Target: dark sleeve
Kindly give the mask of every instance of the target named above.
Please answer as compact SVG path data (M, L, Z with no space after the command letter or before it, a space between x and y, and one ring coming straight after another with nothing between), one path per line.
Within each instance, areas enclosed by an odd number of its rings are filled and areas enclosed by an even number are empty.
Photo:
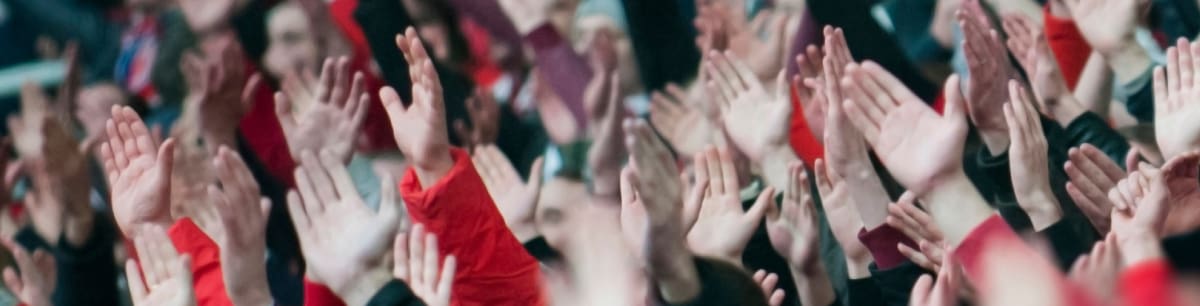
M1142 86L1130 94L1125 102L1126 110L1141 123L1149 122L1153 122L1154 118L1154 112L1153 81L1142 82ZM1147 74L1141 78L1149 78L1149 74L1151 74L1154 69L1148 69L1143 73Z
M879 291L880 297L884 303L876 305L905 306L909 301L912 288L918 279L925 271L920 267L907 261L897 266L889 269L881 270L873 263L869 267L874 281Z
M412 101L411 90L412 84L405 59L395 44L396 35L404 32L407 27L413 26L413 22L401 2L392 0L361 0L354 12L354 17L362 29L372 55L382 72L383 78L389 86L393 87L406 104ZM468 121L464 101L472 91L473 84L467 77L447 67L435 59L434 66L442 85L445 105L447 130L453 132L452 124L456 118ZM455 133L448 133L452 144L462 144Z
M543 236L538 236L523 243L523 246L527 252L540 262L545 262L562 259L562 256L558 252L549 245Z
M1090 144L1101 150L1112 160L1122 167L1125 167L1124 162L1124 157L1130 148L1129 142L1106 123L1104 119L1092 112L1086 112L1074 120L1066 127L1066 132L1070 143L1069 147L1076 147L1085 143Z
M883 297L877 284L873 277L861 279L850 279L848 282L849 297L846 303L847 306L873 306L884 305Z
M102 215L96 215L91 236L83 246L77 248L67 243L65 238L60 238L58 242L52 244L43 239L29 226L22 228L16 235L15 240L29 250L44 249L54 255L56 270L56 289L51 297L54 305L118 305L117 271L113 251L113 246L116 230L110 219Z
M1070 268L1074 261L1078 256L1089 252L1091 244L1080 238L1080 234L1076 230L1072 223L1064 219L1044 229L1039 233L1048 239L1055 252L1057 262L1060 268L1066 270Z
M865 60L875 61L898 78L919 97L925 101L932 103L939 94L940 86L926 79L922 73L906 56L906 51L901 48L893 37L880 26L871 15L870 3L865 0L839 0L837 1L808 1L809 8L819 24L840 27L844 30L845 37L855 59L860 61Z
M661 0L652 1L640 0L623 0L629 33L642 81L648 91L664 88L666 84L671 82L680 83L695 76L701 56L693 38L696 34L678 6L685 2Z
M738 267L711 259L695 257L694 260L701 286L700 292L692 301L676 304L667 303L659 298L659 305L676 306L716 306L739 305L766 305L767 301L760 287L754 283L750 276Z
M1194 230L1189 233L1168 237L1163 240L1163 246L1166 257L1177 271L1189 273L1193 273L1200 272L1200 230Z
M303 291L297 289L302 288L303 282L302 275L290 267L294 264L303 266L303 259L295 229L287 210L287 205L271 205L268 217L265 242L270 255L267 259L267 274L272 295L280 305L293 305L303 303ZM238 133L237 143L239 152L258 185L262 196L267 198L273 203L285 204L287 188L286 184L278 181L266 168L258 155L254 153L242 134Z
M393 279L378 291L367 303L368 306L422 306L426 305L420 298L416 296L406 284L398 280Z

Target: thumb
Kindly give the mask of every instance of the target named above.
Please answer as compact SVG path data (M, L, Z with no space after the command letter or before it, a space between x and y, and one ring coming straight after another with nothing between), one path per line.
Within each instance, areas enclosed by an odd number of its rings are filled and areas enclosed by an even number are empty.
M1125 159L1125 164L1128 172L1133 172L1138 171L1138 166L1140 157L1138 147L1131 147L1127 153Z
M966 125L965 99L962 94L960 84L960 80L959 75L955 74L950 76L946 82L943 95L946 102L943 117L952 119L964 126Z
M169 181L173 171L174 153L176 145L174 138L167 138L159 148L157 156L158 171L161 179Z
M745 217L749 219L752 224L757 224L764 216L768 205L772 206L776 205L774 200L776 191L774 187L768 187L763 190L751 208L746 213Z
M530 188L534 190L540 190L542 185L543 179L542 175L544 166L544 157L538 157L531 166L528 179L527 188Z

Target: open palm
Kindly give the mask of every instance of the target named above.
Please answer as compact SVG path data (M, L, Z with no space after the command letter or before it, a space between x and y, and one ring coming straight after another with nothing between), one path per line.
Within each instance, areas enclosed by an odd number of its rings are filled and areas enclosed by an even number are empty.
M1200 143L1200 120L1195 120L1200 114L1200 69L1195 68L1196 61L1200 61L1200 43L1187 44L1186 40L1180 39L1176 46L1168 50L1166 70L1161 67L1154 70L1155 124L1156 139L1164 157L1168 159L1197 147Z
M810 191L808 189L809 182L802 163L796 162L789 166L789 184L784 193L783 202L780 209L776 209L773 200L767 206L767 215L766 227L771 243L775 250L786 259L793 269L807 268L817 260L817 254L819 246L819 224Z
M276 93L276 114L285 136L292 156L298 159L301 151L329 149L344 160L349 160L366 113L369 96L364 93L363 75L359 72L354 74L351 82L348 59L343 57L335 61L327 58L319 80L313 85L315 94L302 94L307 90L298 88L301 81L286 82L283 88L286 94ZM294 101L307 97L313 101ZM299 104L307 107L300 108Z
M709 181L709 189L700 204L699 215L696 222L688 233L687 238L690 247L697 254L738 261L744 248L762 220L767 203L774 195L774 189L769 187L761 193L754 205L748 210L743 210L736 170L728 150L709 149L705 154L704 163L707 171L697 171L697 181Z
M718 97L725 128L736 147L754 161L761 161L768 151L786 145L788 129L792 108L787 92L788 88L783 74L778 75L774 94L768 92L745 64L732 57L732 53L726 52L725 54L713 53L709 55L708 73L714 80L709 84L711 93Z
M397 39L397 44L409 63L408 69L413 81L412 90L413 102L405 108L397 92L389 86L381 90L380 96L393 128L395 139L399 148L417 167L427 169L433 166L425 163L433 161L441 161L448 157L449 146L445 120L444 101L441 84L431 61L414 29L409 28L405 34Z
M940 116L914 95L898 80L876 64L868 61L861 66L852 65L846 69L855 82L843 82L849 101L844 106L852 121L862 131L894 178L910 190L919 195L930 189L940 177L961 169L961 158L967 127L958 76L951 76L946 85L945 94L947 101L946 116Z
M112 209L118 225L128 235L138 224L153 223L170 224L170 183L175 143L173 139L166 140L157 149L147 128L135 112L129 107L114 106L111 119L107 123L108 142L102 145L101 154L112 192Z

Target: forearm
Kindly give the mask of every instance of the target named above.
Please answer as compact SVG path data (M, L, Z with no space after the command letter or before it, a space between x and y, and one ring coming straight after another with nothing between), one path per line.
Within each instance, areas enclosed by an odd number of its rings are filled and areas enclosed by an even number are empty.
M1031 192L1025 194L1017 193L1019 203L1028 215L1035 231L1041 231L1060 221L1063 215L1059 202L1053 195L1049 189L1049 185L1042 190Z
M654 247L648 251L647 269L662 298L670 304L678 304L690 301L700 295L701 285L692 255L686 246L684 233L681 224L663 224L661 225L651 225L650 234L647 238L646 244Z
M1066 126L1082 115L1087 111L1075 96L1069 92L1064 92L1060 97L1047 97L1045 105L1051 106L1046 111L1048 116L1054 118L1057 123L1062 126Z
M229 252L227 247L222 249L221 259L222 269L230 301L235 305L264 306L273 305L273 300L269 292L266 269L264 262L265 254L265 245L263 250L243 252Z
M1090 56L1086 64L1077 84L1074 88L1074 96L1085 109L1094 113L1104 115L1108 114L1112 99L1113 81L1114 76L1103 57L1094 51Z
M830 305L836 300L836 294L834 290L830 279L821 261L817 261L812 267L800 269L792 268L790 271L794 280L801 305ZM851 263L847 262L848 266Z
M839 172L849 189L849 195L853 202L865 229L873 229L884 225L887 214L887 206L891 199L884 188L881 179L872 164L865 148L862 148L862 153L851 157L855 159L846 170L834 170Z
M1135 40L1131 35L1125 43L1121 44L1121 48L1114 50L1100 50L1101 54L1116 78L1116 80L1122 84L1128 83L1138 78L1143 72L1152 67L1153 63L1147 53Z
M926 202L930 214L943 232L946 242L956 246L974 229L996 213L980 195L964 173L960 170L950 176L945 178L926 195L922 197Z

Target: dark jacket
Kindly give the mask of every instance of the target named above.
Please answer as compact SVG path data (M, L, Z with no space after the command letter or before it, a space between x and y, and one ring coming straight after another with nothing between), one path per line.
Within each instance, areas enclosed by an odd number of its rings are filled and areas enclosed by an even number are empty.
M66 242L66 238L61 236L54 242L45 241L31 226L24 226L15 236L14 240L25 248L32 251L39 249L45 250L54 256L56 269L56 288L51 297L52 303L59 306L74 305L118 305L117 272L113 251L117 230L109 217L98 214L95 218L91 236L83 246L75 247Z

